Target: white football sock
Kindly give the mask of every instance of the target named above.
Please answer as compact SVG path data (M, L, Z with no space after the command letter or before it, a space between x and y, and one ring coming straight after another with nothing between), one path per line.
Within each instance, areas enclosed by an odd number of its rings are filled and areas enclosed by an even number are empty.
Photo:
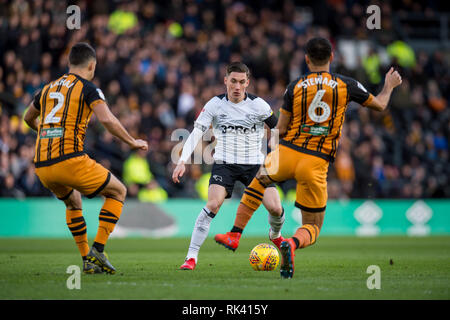
M210 224L215 215L215 214L211 212L208 208L204 207L201 211L198 216L192 233L191 240L188 252L186 259L194 258L196 263L200 248L203 243L207 237L209 232Z
M275 239L281 236L281 230L285 220L284 209L283 207L283 211L281 215L282 216L272 216L270 213L268 216L269 223L271 227L270 230L269 235L270 239Z

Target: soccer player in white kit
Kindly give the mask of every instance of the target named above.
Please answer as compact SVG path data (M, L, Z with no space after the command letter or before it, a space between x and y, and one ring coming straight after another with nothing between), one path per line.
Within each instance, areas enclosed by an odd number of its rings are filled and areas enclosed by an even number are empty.
M187 270L193 270L196 265L200 248L208 235L210 224L226 198L230 198L236 181L241 181L246 187L252 181L264 160L264 156L261 150L263 141L265 124L271 129L276 126L277 120L268 104L262 99L247 93L246 90L249 84L249 68L241 62L234 62L227 66L224 82L226 89L226 94L216 96L207 102L194 124L194 128L183 147L181 157L171 177L176 184L185 171L185 164L206 131L212 126L217 142L214 155L214 162L209 183L208 198L206 205L200 212L195 224L186 258L180 269ZM278 192L273 184L262 194L250 192L252 196L262 198L262 202L268 211L270 228L269 238L276 244L280 243L283 239L280 232L284 221L284 213ZM230 243L217 242L234 251L238 245L233 243L233 238L238 242L243 229L239 227L239 221L237 221L229 234Z

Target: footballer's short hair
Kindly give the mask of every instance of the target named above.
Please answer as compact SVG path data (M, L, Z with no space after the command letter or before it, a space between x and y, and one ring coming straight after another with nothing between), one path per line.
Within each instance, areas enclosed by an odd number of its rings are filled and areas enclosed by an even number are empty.
M226 76L229 76L232 72L245 73L246 73L248 79L250 76L250 71L248 67L244 63L240 62L231 62L226 68Z
M321 37L317 37L309 40L306 45L306 53L313 64L319 66L325 65L329 60L331 56L332 50L332 46L329 40Z
M79 42L72 47L69 54L69 61L70 65L76 66L80 66L85 65L88 61L92 59L96 60L96 53L93 47L91 46L87 43L83 42Z

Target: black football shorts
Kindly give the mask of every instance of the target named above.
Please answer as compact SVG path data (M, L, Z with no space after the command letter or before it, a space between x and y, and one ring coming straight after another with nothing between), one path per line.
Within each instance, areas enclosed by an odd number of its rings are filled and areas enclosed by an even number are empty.
M236 181L240 181L247 187L251 182L256 175L261 165L257 164L246 164L214 163L212 168L211 175L209 182L209 185L214 184L220 185L224 187L227 192L226 199L231 198L234 187ZM276 187L272 184L267 187Z

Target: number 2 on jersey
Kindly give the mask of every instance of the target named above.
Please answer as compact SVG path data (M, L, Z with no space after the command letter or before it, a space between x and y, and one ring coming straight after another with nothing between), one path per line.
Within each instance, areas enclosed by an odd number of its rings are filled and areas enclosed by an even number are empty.
M61 119L61 117L55 117L56 112L63 106L65 97L62 93L58 92L50 92L48 96L52 99L56 99L57 100L57 104L56 105L49 113L45 118L44 124L50 124L59 123Z
M308 109L308 115L311 120L317 123L321 123L327 120L331 114L331 110L328 104L322 101L321 100L326 91L327 90L318 90L311 103ZM318 108L322 109L322 114L317 114L317 110Z

